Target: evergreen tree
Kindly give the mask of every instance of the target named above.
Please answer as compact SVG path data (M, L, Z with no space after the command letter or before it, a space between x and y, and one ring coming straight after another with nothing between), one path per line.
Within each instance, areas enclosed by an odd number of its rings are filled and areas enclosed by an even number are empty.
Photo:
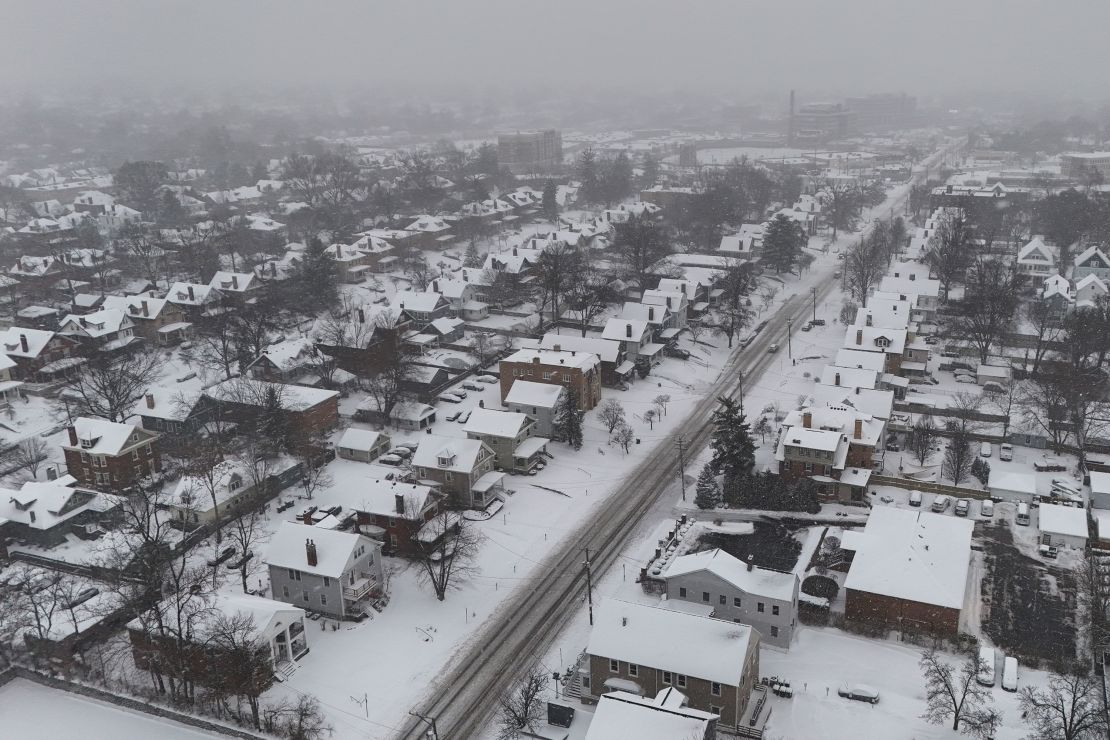
M697 480L694 503L700 509L705 510L717 508L722 503L722 492L715 473L711 464L705 464Z
M554 431L557 439L563 441L576 450L581 449L583 442L582 424L584 414L579 408L579 399L576 387L572 385L566 388L556 412L554 423Z
M275 453L291 450L292 445L291 432L285 412L283 402L276 388L272 386L267 386L257 419L257 432L263 444Z
M557 199L557 187L554 181L549 179L545 181L543 188L542 195L541 209L545 217L554 224L557 218L559 209Z
M578 159L576 173L580 183L579 195L581 200L586 203L596 202L599 198L599 180L596 154L593 149L588 147L581 152Z
M642 166L641 186L647 190L657 184L660 173L660 163L657 157L650 153L644 155Z
M338 277L334 261L326 251L322 242L317 238L313 238L308 241L299 273L303 298L310 309L319 310L333 306L338 301Z
M604 198L607 203L618 201L630 195L632 191L632 165L626 153L622 151L612 160L607 169L604 186Z
M803 246L806 242L806 237L799 224L791 220L783 214L779 214L771 221L766 230L763 242L763 260L771 266L778 273L790 271L801 252Z
M467 268L481 268L484 263L484 256L478 250L477 244L476 240L471 240L464 255L463 266Z
M710 445L714 455L709 464L712 469L726 477L726 482L740 475L749 473L755 465L755 446L749 427L736 400L725 397L719 397L720 407L713 413L712 422L714 426Z

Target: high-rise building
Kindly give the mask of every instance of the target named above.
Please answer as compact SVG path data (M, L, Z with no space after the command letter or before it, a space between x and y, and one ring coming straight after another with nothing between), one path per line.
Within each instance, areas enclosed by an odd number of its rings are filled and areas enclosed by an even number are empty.
M498 163L515 171L528 168L542 168L560 164L562 160L562 147L561 132L554 129L540 131L498 134Z
M855 116L855 123L858 129L864 131L879 130L902 127L912 123L916 114L916 98L904 94L882 93L865 96L847 98L845 103Z
M790 125L791 138L797 143L824 141L846 137L855 129L853 112L844 103L817 102L801 105L791 118Z

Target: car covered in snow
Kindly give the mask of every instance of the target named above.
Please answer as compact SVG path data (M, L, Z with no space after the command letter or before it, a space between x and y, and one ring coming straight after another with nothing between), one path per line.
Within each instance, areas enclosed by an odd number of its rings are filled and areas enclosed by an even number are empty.
M880 695L878 690L864 684L855 684L848 686L841 686L838 690L838 695L844 698L875 704L879 702Z

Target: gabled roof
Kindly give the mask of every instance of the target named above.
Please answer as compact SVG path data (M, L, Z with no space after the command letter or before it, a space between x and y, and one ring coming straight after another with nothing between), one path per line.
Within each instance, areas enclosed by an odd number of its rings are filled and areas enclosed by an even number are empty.
M1030 261L1041 263L1046 262L1050 263L1054 262L1054 255L1052 250L1044 241L1042 236L1038 235L1032 238L1028 243L1019 250L1017 258L1019 263Z
M553 350L557 348L562 351L589 352L595 354L604 362L615 363L620 355L623 346L618 342L594 336L584 337L572 334L555 334L550 332L545 334L540 343L540 349Z
M598 608L587 649L588 654L627 662L736 687L742 682L749 645L758 638L750 626L658 607L607 599Z
M104 495L71 487L75 480L67 475L57 480L44 482L32 481L24 482L19 490L0 489L0 524L6 520L22 524L34 529L47 530L90 509L105 511L114 505L115 499Z
M514 438L521 433L524 428L530 424L529 418L524 414L517 412L500 411L493 409L477 408L472 410L471 415L464 427L464 431L468 434L484 435L509 438Z
M412 465L432 469L440 469L468 474L474 470L483 449L489 454L493 453L486 444L480 440L426 436L421 440L412 460ZM442 458L447 464L441 464Z
M444 305L445 299L440 293L432 292L401 291L396 294L389 309L399 314L402 310L426 313L431 313Z
M110 335L133 326L133 323L124 312L118 309L106 308L84 315L68 315L61 322L61 333L83 335L94 338L102 337Z
M555 408L564 391L561 385L546 383L539 383L518 379L513 382L505 399L505 404L517 404L549 409Z
M286 568L332 578L341 577L356 548L362 545L377 549L378 545L368 537L362 535L306 525L298 522L283 521L270 540L266 555L266 562L270 567ZM314 566L308 564L306 544L307 539L315 543L318 564Z
M267 346L259 357L252 361L249 368L266 360L280 371L285 372L291 371L304 366L315 353L315 345L311 340L299 339L288 340Z
M585 736L585 740L613 740L617 738L634 738L638 740L682 740L705 737L709 724L719 716L686 706L686 697L673 688L666 688L654 700L624 691L612 691L601 696Z
M621 319L645 322L649 325L661 325L672 312L665 305L652 305L640 302L626 301L623 306Z
M238 403L248 406L261 405L271 387L275 390L284 409L290 411L304 411L339 396L337 391L328 390L293 384L272 383L248 378L239 377L223 381L204 390L204 395L214 400Z
M217 271L210 281L209 287L221 290L227 292L245 292L257 286L255 280L256 276L252 273L240 273L221 271Z
M221 293L211 285L181 282L176 282L171 286L166 299L175 304L184 305L200 306L219 299ZM192 297L190 297L190 288L192 288Z
M631 318L627 319L614 317L608 320L602 334L603 339L615 341L640 341L648 331L646 321Z
M108 296L104 298L103 308L120 310L126 313L132 319L150 320L157 319L165 308L170 302L166 299L155 298L147 295L136 295L127 297L115 296Z
M337 448L351 449L364 452L368 451L374 448L382 437L382 433L369 429L351 427L345 430L336 444Z
M80 417L73 422L78 440L77 446L63 445L67 448L99 455L117 456L134 443L152 437L153 433L142 429L139 425L111 422L100 418Z
M798 580L794 574L754 567L750 569L747 564L721 549L713 549L697 553L684 555L674 558L660 578L667 579L697 572L709 572L746 593L783 601L792 601Z
M1088 267L1087 262L1101 262L1101 264L1094 264L1093 267L1110 267L1110 260L1098 245L1092 245L1076 256L1074 261L1075 267Z
M35 358L41 353L55 336L55 332L19 327L9 327L0 338L0 350L12 357ZM23 337L27 340L27 350L23 351L22 344Z
M586 371L599 365L600 361L597 355L590 352L580 352L573 350L565 350L559 351L543 349L530 349L524 348L502 359L502 363L526 363L530 364L535 361L542 365L561 366L580 369Z

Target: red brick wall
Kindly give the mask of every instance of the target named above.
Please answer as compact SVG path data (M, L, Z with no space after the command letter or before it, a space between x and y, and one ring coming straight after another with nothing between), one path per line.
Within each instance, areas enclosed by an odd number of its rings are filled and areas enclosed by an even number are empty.
M65 449L64 453L68 472L76 478L81 485L98 490L109 491L125 489L148 475L161 471L160 453L155 442L151 441L136 449L139 454L136 461L130 451L119 457L105 456L105 468L93 464L97 455L89 454L87 462L82 460L82 455L78 450ZM98 472L108 474L108 482L98 482L96 476Z
M522 363L501 361L499 369L502 404L507 396L514 381L518 379L532 382L559 385L565 387L574 386L578 394L580 409L584 411L591 410L601 401L601 382L600 373L596 367L587 373L578 368L570 368L558 365L547 365L539 363ZM513 377L514 370L523 371L523 376ZM562 376L569 373L571 377L570 383L563 380ZM552 373L552 378L545 380L542 375L546 372ZM527 375L528 371L532 371L532 375Z
M889 624L893 626L904 624L907 628L951 634L958 632L960 614L959 610L850 589L848 589L846 596L845 614L847 618L858 621Z

